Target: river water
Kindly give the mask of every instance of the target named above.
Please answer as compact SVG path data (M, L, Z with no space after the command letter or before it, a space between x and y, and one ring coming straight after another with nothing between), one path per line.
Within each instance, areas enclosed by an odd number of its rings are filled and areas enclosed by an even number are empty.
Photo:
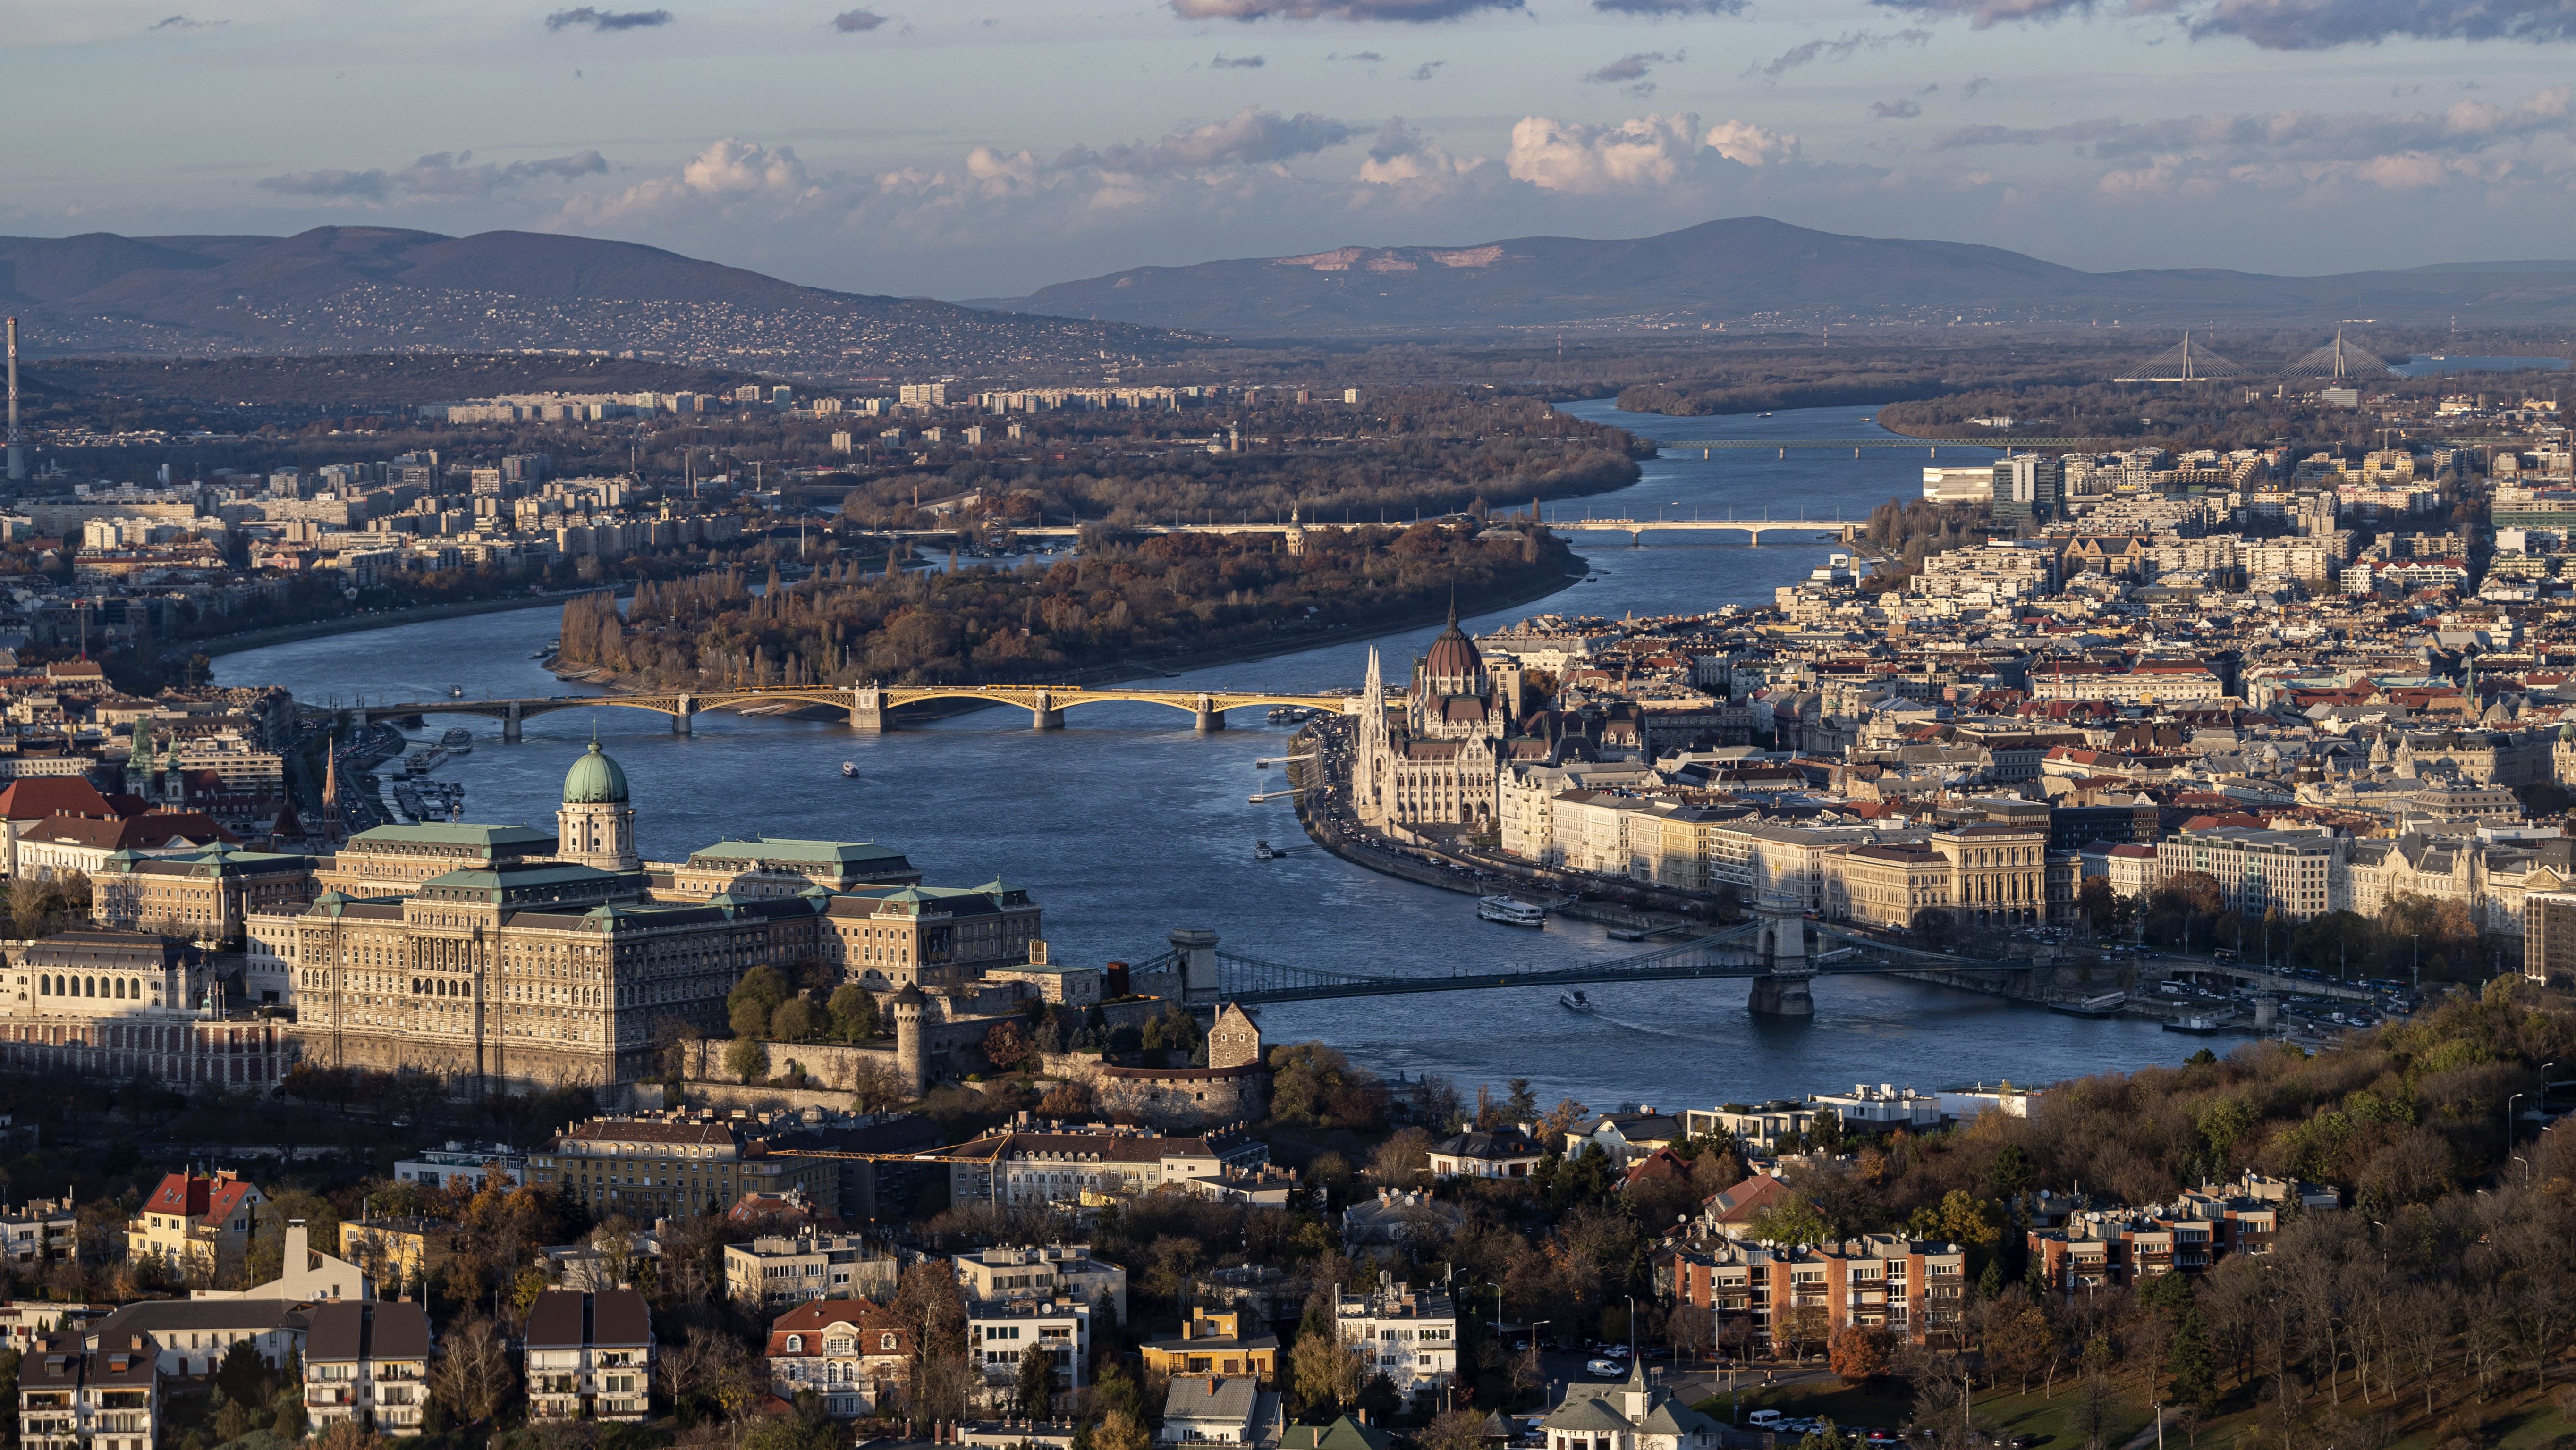
M1114 703L1070 711L1063 731L1032 733L1020 711L989 710L870 738L826 722L701 714L694 737L673 736L663 716L619 708L565 711L528 721L522 744L503 745L496 721L431 715L431 732L464 723L478 747L437 772L466 786L467 819L551 826L563 775L593 730L629 774L643 854L667 860L720 838L750 834L878 840L901 847L936 885L973 885L999 877L1034 894L1059 961L1142 960L1176 927L1213 928L1225 949L1271 961L1344 970L1419 971L1608 959L1640 952L1592 925L1551 919L1543 933L1477 921L1472 898L1389 879L1313 850L1259 863L1252 843L1303 840L1285 801L1251 805L1256 758L1281 754L1287 731L1237 711L1227 731L1201 738L1176 710ZM1599 1014L1577 1018L1545 990L1498 990L1271 1006L1261 1016L1273 1041L1321 1038L1384 1073L1447 1075L1464 1088L1528 1076L1547 1102L1566 1095L1597 1108L1640 1102L1675 1108L1877 1084L2041 1083L2099 1070L2179 1060L2198 1044L2141 1023L2077 1019L1915 983L1859 977L1819 980L1813 1022L1783 1024L1748 1017L1743 983L1646 983L1588 988ZM537 608L298 642L220 657L220 682L281 684L306 701L529 696L572 692L531 658L556 632L557 611ZM1891 497L1919 497L1922 451L1727 452L1647 461L1641 483L1615 494L1549 506L1550 517L1855 517ZM1822 562L1831 545L1774 534L1762 545L1577 535L1594 576L1534 607L1467 621L1472 632L1546 609L1620 617L1760 601ZM1372 642L1400 681L1437 626L1189 673L1170 688L1261 684L1301 693L1357 686ZM1565 409L1659 438L1884 437L1858 408L1783 412L1774 417L1667 419L1582 401ZM1944 445L1939 462L1972 463L1991 451Z

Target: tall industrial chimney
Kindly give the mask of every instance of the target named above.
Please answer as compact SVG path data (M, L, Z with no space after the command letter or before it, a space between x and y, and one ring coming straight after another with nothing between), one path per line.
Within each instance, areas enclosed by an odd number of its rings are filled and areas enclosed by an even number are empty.
M26 476L19 415L18 342L18 319L13 316L6 319L7 461L7 479L13 484L23 482Z

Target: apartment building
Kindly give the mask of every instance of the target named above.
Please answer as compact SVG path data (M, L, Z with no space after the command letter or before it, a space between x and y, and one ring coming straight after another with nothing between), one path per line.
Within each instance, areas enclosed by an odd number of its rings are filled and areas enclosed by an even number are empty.
M67 1195L61 1199L32 1199L14 1209L0 1209L0 1251L11 1263L23 1265L54 1262L76 1253L78 1220L73 1200Z
M1266 1142L1229 1133L1185 1138L1136 1129L1038 1132L1004 1131L939 1151L950 1167L951 1203L1086 1204L1139 1195L1168 1184L1188 1188L1199 1182L1216 1183L1256 1169L1267 1161Z
M406 1301L339 1301L314 1306L303 1357L303 1402L317 1434L336 1421L352 1421L362 1428L389 1435L419 1434L426 1405L432 1336L426 1312L420 1304Z
M1367 1371L1386 1374L1400 1394L1407 1395L1453 1383L1457 1368L1458 1327L1455 1306L1448 1292L1427 1289L1417 1290L1382 1272L1375 1290L1338 1293L1337 1327L1342 1341L1358 1348Z
M41 1341L58 1333L83 1329L91 1322L114 1312L114 1305L63 1303L38 1300L19 1299L0 1301L0 1349L18 1350L22 1355L35 1351Z
M1127 1322L1127 1269L1093 1257L1088 1244L1057 1244L1038 1246L999 1246L952 1257L960 1284L971 1299L982 1301L1022 1298L1051 1298L1067 1294L1084 1299L1097 1310L1105 1305L1113 1309L1120 1324Z
M266 1201L255 1186L228 1168L203 1177L191 1169L165 1177L126 1226L126 1258L130 1264L153 1263L171 1276L208 1284L240 1267L246 1258L257 1207Z
M1748 1340L1782 1346L1821 1346L1848 1324L1883 1328L1915 1344L1958 1343L1967 1295L1964 1251L1955 1245L1877 1233L1833 1244L1768 1247L1730 1240L1678 1246L1654 1266L1660 1292L1718 1313L1721 1326L1735 1326Z
M1021 1359L1032 1345L1043 1349L1054 1363L1057 1389L1077 1391L1087 1386L1092 1314L1091 1304L1070 1295L1059 1298L970 1302L966 1311L969 1360L978 1366L988 1387L1007 1387L1016 1381Z
M2173 1204L2071 1212L2060 1226L2027 1229L2028 1251L2045 1285L2066 1293L2099 1287L2128 1286L2169 1273L2201 1274L2232 1255L2257 1256L2273 1252L2284 1204L2293 1198L2314 1209L2329 1210L2337 1205L2333 1191L2250 1173L2235 1183L2185 1191Z
M1939 1129L1947 1117L1942 1098L1936 1094L1920 1094L1910 1087L1900 1089L1889 1083L1875 1085L1856 1084L1849 1094L1831 1093L1811 1095L1807 1102L1812 1109L1833 1111L1845 1128L1865 1132L1890 1132L1903 1129L1919 1132Z
M450 1186L515 1188L526 1184L526 1157L505 1143L472 1144L451 1140L439 1148L423 1150L394 1164L395 1181L415 1183L428 1190Z
M553 1290L541 1292L530 1310L524 1341L524 1370L531 1418L545 1420L595 1419L640 1422L649 1417L651 1377L656 1360L654 1336L645 1300L632 1288L595 1291Z
M2229 909L2255 917L2272 908L2295 920L2327 913L2342 847L2322 830L2277 830L2243 827L2205 827L2185 830L2158 843L2157 872L2159 883L2185 872L2203 872L2215 880Z
M145 1300L123 1306L83 1331L83 1341L92 1351L111 1346L135 1347L138 1343L156 1353L159 1373L165 1380L194 1379L212 1375L230 1349L247 1342L267 1367L280 1370L305 1347L311 1307L286 1298Z
M156 1356L138 1343L110 1349L87 1350L78 1337L65 1335L48 1339L21 1360L18 1370L18 1444L22 1450L153 1450L160 1427L162 1395Z
M827 1211L838 1208L838 1167L829 1160L770 1156L764 1125L747 1120L706 1118L677 1114L598 1118L572 1127L528 1160L534 1183L541 1191L561 1191L584 1203L596 1217L619 1211L639 1221L698 1211L721 1211L751 1193L781 1195L802 1188L808 1201Z
M1152 1340L1139 1347L1146 1371L1170 1376L1207 1375L1250 1378L1265 1384L1278 1384L1279 1345L1275 1334L1247 1332L1244 1310L1196 1309L1191 1313L1178 1337Z
M446 1220L415 1216L392 1216L343 1222L340 1226L339 1257L363 1270L375 1282L388 1286L415 1286L423 1283L451 1257L458 1225Z
M1753 1157L1772 1157L1779 1152L1784 1138L1794 1134L1802 1137L1813 1129L1820 1112L1801 1101L1771 1100L1758 1105L1729 1103L1705 1110L1685 1110L1682 1116L1684 1137L1695 1138L1730 1134L1743 1152Z
M909 1375L911 1332L899 1316L866 1298L828 1298L805 1303L771 1321L765 1350L774 1393L791 1403L800 1391L811 1388L822 1399L825 1414L840 1420L872 1416L898 1400Z
M746 1244L732 1243L724 1247L726 1289L729 1295L742 1303L773 1308L818 1299L890 1299L896 1287L900 1266L892 1255L876 1251L860 1235L809 1232L795 1235L765 1235Z

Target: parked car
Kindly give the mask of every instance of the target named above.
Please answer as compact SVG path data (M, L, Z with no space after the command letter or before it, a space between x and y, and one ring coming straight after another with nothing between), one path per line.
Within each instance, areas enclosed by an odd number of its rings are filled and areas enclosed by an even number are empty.
M1587 1361L1585 1368L1587 1372L1597 1376L1616 1378L1623 1373L1622 1368L1615 1360L1597 1357Z
M1747 1417L1748 1422L1756 1427L1770 1428L1776 1426L1783 1418L1783 1413L1775 1409L1758 1409L1751 1412Z

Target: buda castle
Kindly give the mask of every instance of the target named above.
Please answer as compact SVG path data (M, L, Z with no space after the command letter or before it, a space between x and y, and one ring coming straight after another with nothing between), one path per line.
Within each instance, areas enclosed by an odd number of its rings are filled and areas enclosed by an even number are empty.
M1039 909L1023 890L998 881L963 889L927 887L902 853L870 843L756 838L714 843L673 864L640 859L626 774L595 740L568 771L554 835L522 826L427 824L378 827L355 836L315 868L310 905L268 907L244 915L250 955L243 988L250 1003L293 1007L303 1060L328 1066L427 1071L516 1086L615 1085L657 1075L659 1050L675 1037L723 1033L728 992L751 966L819 963L890 1002L899 991L977 995L985 972L1044 960Z

